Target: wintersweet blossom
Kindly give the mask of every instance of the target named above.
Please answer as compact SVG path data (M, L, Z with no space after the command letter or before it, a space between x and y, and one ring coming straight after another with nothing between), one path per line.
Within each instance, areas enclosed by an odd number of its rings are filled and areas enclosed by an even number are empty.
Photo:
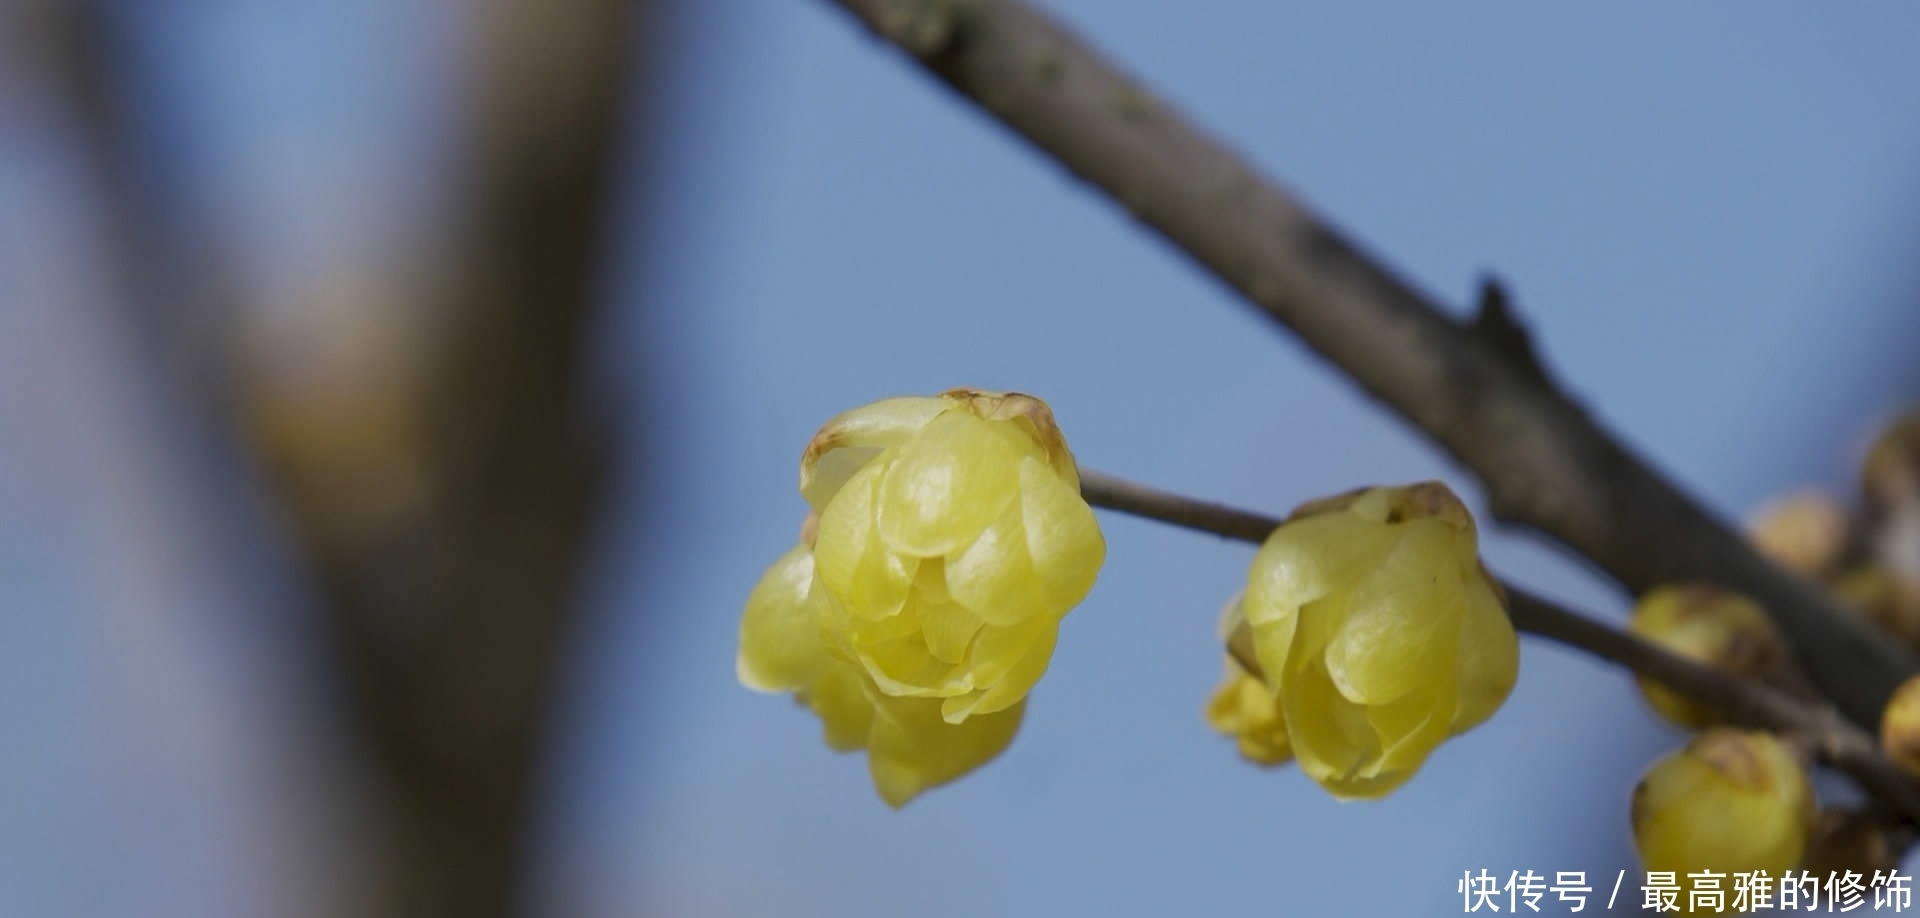
M819 429L803 453L800 490L820 516L814 552L817 577L847 616L847 647L882 693L894 697L937 699L941 714L950 724L1008 709L1025 698L1051 661L1061 619L1089 593L1104 558L1105 544L1090 505L1080 496L1078 470L1049 408L1036 397L956 389L935 398L892 398L841 414Z
M1500 588L1479 563L1475 525L1469 512L1444 484L1430 483L1356 491L1304 505L1269 536L1251 566L1243 606L1261 669L1277 695L1293 753L1309 776L1340 799L1377 798L1390 793L1412 777L1438 745L1483 723L1505 702L1518 676L1518 642Z

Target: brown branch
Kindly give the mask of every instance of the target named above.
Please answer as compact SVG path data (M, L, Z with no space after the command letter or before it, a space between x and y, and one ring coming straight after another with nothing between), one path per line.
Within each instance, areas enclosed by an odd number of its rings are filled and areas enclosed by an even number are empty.
M1874 726L1883 702L1903 678L1920 670L1920 661L1869 626L1851 619L1821 590L1761 558L1741 537L1625 448L1541 372L1529 349L1514 355L1512 334L1489 335L1449 318L1438 305L1378 264L1317 215L1042 12L1016 0L835 0L880 36L899 47L946 84L1123 207L1422 430L1483 482L1495 519L1538 529L1595 563L1636 594L1675 581L1709 581L1752 596L1767 608L1821 690L1858 724ZM1516 328L1507 314L1493 328Z
M278 378L231 333L242 310L200 284L163 282L206 275L178 217L150 193L164 183L136 151L127 99L135 78L98 1L59 7L60 72L111 214L108 231L125 298L167 372L257 457L288 519L299 558L322 601L321 626L360 758L368 763L385 837L371 846L381 862L376 915L382 918L496 918L526 912L528 850L560 678L580 615L579 575L612 483L608 416L587 362L615 196L615 168L635 83L633 66L654 59L637 41L662 0L489 0L468 12L476 28L459 112L453 237L436 249L444 265L416 265L375 294L390 312L425 318L429 332L400 336L403 371L328 380L339 392L318 398Z
M1773 687L1698 663L1506 582L1510 616L1517 630L1582 650L1649 678L1739 724L1789 734L1807 743L1821 760L1846 773L1914 825L1920 826L1920 787L1882 755L1873 737L1844 720L1826 705L1806 702ZM1275 517L1170 493L1084 468L1081 472L1082 495L1095 506L1258 545L1282 522ZM1244 631L1230 638L1228 650L1249 672L1260 672Z

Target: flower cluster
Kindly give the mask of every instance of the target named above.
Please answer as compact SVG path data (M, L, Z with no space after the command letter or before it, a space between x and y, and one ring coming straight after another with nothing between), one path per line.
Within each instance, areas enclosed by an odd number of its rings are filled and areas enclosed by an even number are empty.
M1805 489L1761 508L1749 522L1749 536L1756 548L1780 564L1827 586L1846 606L1912 650L1920 651L1920 410L1911 410L1887 423L1874 438L1859 471L1859 500L1850 503L1818 489Z
M1702 731L1684 748L1656 762L1635 791L1631 815L1635 843L1646 870L1691 874L1751 872L1774 874L1801 868L1869 875L1898 861L1895 827L1883 813L1854 809L1821 810L1806 773L1808 751L1771 734L1737 730L1644 677L1639 685L1653 709L1678 726ZM1920 650L1920 415L1911 415L1888 426L1873 444L1861 474L1863 507L1855 512L1836 498L1814 490L1801 491L1764 507L1748 524L1752 545L1777 563L1826 586L1852 611L1881 628L1888 637ZM1706 585L1677 585L1649 591L1636 607L1630 627L1638 636L1698 662L1796 694L1811 693L1764 609L1748 598ZM1882 748L1893 762L1920 776L1920 682L1919 677L1900 687L1884 709L1880 733Z
M1077 468L1047 405L1028 395L956 390L937 397L888 399L839 415L820 429L803 452L799 490L814 509L800 544L769 569L750 597L741 625L738 677L749 689L793 694L822 718L829 747L842 751L865 749L877 791L893 807L982 766L1008 747L1021 721L1027 696L1049 665L1062 618L1088 594L1104 558L1105 544L1090 507L1080 495Z

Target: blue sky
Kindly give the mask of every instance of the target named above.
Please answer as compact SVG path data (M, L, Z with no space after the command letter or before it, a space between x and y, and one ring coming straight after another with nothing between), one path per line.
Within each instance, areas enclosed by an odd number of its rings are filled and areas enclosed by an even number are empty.
M1176 489L1272 510L1361 483L1442 477L1479 496L1439 455L1173 251L818 2L714 3L689 11L674 28L659 212L632 216L610 294L620 312L603 354L654 419L655 479L629 500L595 573L597 611L549 824L546 893L557 915L872 917L1457 912L1462 871L1583 870L1596 879L1631 865L1624 800L1637 774L1679 736L1653 722L1619 672L1529 640L1516 696L1492 722L1440 751L1419 779L1382 804L1337 804L1298 774L1245 768L1197 717L1220 669L1213 619L1251 557L1247 548L1130 520L1107 518L1108 564L1091 598L1073 614L1015 747L983 772L893 814L874 798L859 758L829 755L805 712L736 685L731 659L740 603L805 512L794 487L799 447L828 415L880 397L966 385L1027 390L1049 399L1083 464ZM1049 7L1440 300L1463 304L1484 270L1505 277L1548 358L1582 399L1654 462L1729 516L1803 482L1843 486L1869 427L1916 390L1913 235L1920 184L1920 64L1907 52L1920 12L1907 4L1304 5L1076 0ZM292 820L283 769L328 735L304 720L316 705L286 617L242 614L256 600L180 490L153 396L125 374L110 308L85 271L85 200L43 110L12 104L0 157L1 378L0 451L0 563L16 613L0 618L0 731L18 744L0 764L0 914L248 915L298 854L266 843ZM247 281L268 294L316 283L410 230L430 182L448 10L426 4L209 4L140 17L156 77L151 112L219 238L260 267ZM1495 532L1485 551L1507 576L1611 617L1624 613L1621 595L1538 542Z

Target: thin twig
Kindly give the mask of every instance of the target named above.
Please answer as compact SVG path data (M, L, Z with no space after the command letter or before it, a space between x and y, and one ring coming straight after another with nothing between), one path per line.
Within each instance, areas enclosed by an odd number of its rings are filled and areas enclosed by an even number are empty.
M1049 17L1019 0L835 0L879 35L1179 248L1427 434L1483 482L1495 519L1538 529L1597 564L1635 594L1677 582L1711 582L1751 596L1767 609L1821 691L1855 722L1872 729L1891 690L1920 668L1920 660L1872 627L1849 617L1824 591L1763 559L1743 538L1624 447L1542 371L1501 294L1489 322L1456 323L1435 302L1380 265L1323 219Z
M1653 680L1736 723L1803 737L1823 761L1850 775L1875 796L1889 803L1913 824L1920 825L1920 788L1880 752L1872 737L1846 721L1824 704L1805 702L1770 686L1698 663L1508 583L1503 583L1509 597L1509 613L1515 629L1584 651ZM1282 521L1276 517L1174 494L1095 471L1080 470L1082 495L1093 505L1130 515L1259 545ZM1243 641L1228 649L1249 671L1258 672L1258 663Z

